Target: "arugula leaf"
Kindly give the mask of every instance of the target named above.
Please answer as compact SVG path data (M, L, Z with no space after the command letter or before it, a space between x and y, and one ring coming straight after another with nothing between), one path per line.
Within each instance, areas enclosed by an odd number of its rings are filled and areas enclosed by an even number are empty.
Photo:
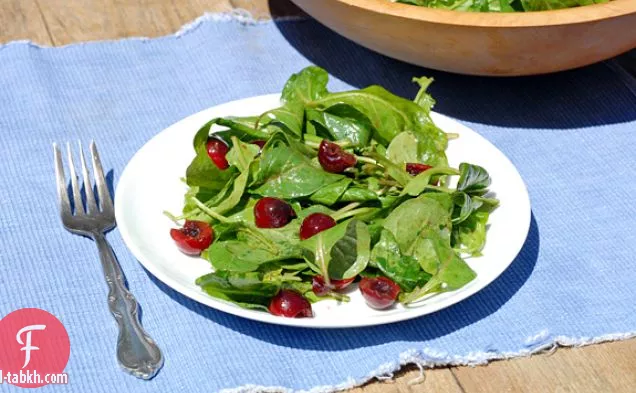
M415 77L411 80L418 84L420 88L414 100L414 102L420 106L429 113L432 108L436 102L431 95L427 93L427 89L434 80L433 78L421 77Z
M561 9L595 4L604 3L608 2L610 0L521 0L521 2L525 11L539 11Z

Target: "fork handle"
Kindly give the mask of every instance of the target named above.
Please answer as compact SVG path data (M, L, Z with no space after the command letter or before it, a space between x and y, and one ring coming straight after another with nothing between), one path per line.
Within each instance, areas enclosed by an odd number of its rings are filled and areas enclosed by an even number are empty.
M117 358L120 365L125 371L141 379L151 379L163 365L163 357L159 348L152 338L146 333L139 321L139 306L137 300L127 288L122 270L110 246L102 233L93 233L93 237L98 247L103 270L109 290L108 300L109 308L118 325L119 331L117 346Z

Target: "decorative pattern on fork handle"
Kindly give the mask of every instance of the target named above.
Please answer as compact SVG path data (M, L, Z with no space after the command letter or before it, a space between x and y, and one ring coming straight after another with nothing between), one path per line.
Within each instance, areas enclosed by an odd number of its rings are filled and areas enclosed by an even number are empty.
M104 234L116 225L112 200L106 184L102 167L95 143L90 144L95 184L101 209L97 205L90 179L81 144L79 147L86 200L86 211L84 209L70 146L68 146L68 164L70 173L74 208L73 212L69 201L60 148L54 143L55 168L61 216L65 228L73 233L92 238L98 246L103 272L109 289L108 300L109 308L118 325L119 333L117 344L117 358L120 365L125 371L139 378L149 379L155 376L163 364L163 356L158 346L142 327L139 320L139 305L132 293L127 289L123 272Z

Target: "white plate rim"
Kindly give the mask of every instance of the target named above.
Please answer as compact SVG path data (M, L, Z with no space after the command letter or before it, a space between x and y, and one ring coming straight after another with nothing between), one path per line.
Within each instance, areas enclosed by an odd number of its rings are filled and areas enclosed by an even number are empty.
M183 295L202 304L236 316L262 322L280 325L310 328L349 328L381 325L413 319L439 311L462 301L487 287L506 270L518 255L526 241L531 224L531 207L527 188L514 164L494 145L475 131L453 119L435 112L430 113L436 123L441 121L453 123L453 127L464 133L472 134L498 152L503 160L513 169L517 177L520 208L518 230L514 239L515 247L509 253L508 261L485 282L478 286L465 287L452 292L452 296L446 299L433 308L410 308L409 312L389 314L351 323L343 323L321 320L318 324L315 318L283 318L259 311L245 309L225 301L211 297L197 287L198 290L180 285L148 258L135 241L124 212L126 193L135 180L131 174L146 150L151 149L161 135L178 130L180 125L201 117L201 126L213 117L209 113L221 111L224 107L228 107L262 101L278 101L281 94L268 94L231 101L205 109L182 119L161 131L143 145L132 157L122 172L115 191L115 213L119 232L126 246L146 270L169 287Z

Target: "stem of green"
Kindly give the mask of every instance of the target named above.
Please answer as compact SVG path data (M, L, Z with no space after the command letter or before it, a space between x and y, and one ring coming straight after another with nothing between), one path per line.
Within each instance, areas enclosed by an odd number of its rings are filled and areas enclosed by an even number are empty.
M181 225L179 222L180 218L176 216L175 216L169 212L164 210L163 213L166 216L171 220L177 225Z
M231 221L230 220L223 216L215 212L200 201L195 197L191 197L190 200L195 203L199 209L210 216L211 217L221 222L225 223L229 223Z
M459 134L455 133L446 133L446 137L448 141L449 140L458 139L459 138Z
M380 166L377 162L377 161L369 157L361 156L357 156L356 154L356 161L366 163L378 166Z
M347 211L341 214L335 213L330 216L334 219L334 220L339 221L345 218L356 216L356 215L368 213L373 211L377 208L369 207L365 207L348 211Z

